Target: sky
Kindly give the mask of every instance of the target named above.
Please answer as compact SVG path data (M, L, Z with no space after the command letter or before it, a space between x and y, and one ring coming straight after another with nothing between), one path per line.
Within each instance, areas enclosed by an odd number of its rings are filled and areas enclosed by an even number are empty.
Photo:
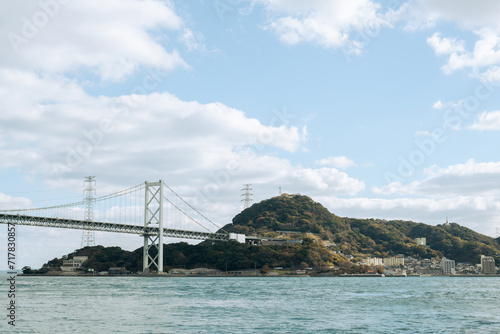
M84 176L96 176L96 196L161 179L218 225L226 225L243 209L241 188L251 183L253 203L284 193L308 195L333 213L345 217L410 220L435 225L449 220L495 238L500 227L500 2L492 0L376 0L201 0L195 1L125 0L96 1L44 0L0 3L0 210L40 207L82 200ZM27 265L37 268L48 260L80 249L82 231L17 226L17 268ZM132 250L142 246L141 237L97 231L95 243ZM6 259L6 226L0 230L0 255Z

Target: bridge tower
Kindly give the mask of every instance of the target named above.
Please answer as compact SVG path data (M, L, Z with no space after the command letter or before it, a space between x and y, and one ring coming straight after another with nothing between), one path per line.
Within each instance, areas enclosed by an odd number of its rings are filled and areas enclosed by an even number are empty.
M148 272L152 266L156 266L158 273L163 273L163 267L163 209L164 211L163 202L164 184L162 180L155 182L145 182L145 214L144 227L158 227L158 233L145 233L144 236L143 263L143 272ZM150 251L156 247L157 253L152 255Z
M95 192L93 185L95 185L95 176L89 176L85 178L84 184L85 186L84 192L86 196L85 201L86 205L85 212L85 220L89 222L93 222L93 207L95 200L94 196ZM94 231L90 230L84 230L82 236L81 247L90 246L95 246L95 235Z

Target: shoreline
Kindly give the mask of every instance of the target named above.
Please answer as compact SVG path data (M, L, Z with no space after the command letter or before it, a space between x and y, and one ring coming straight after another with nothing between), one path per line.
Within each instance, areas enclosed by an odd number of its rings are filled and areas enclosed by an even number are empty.
M292 274L270 275L254 274L194 274L171 274L165 273L163 274L132 274L110 275L100 275L78 274L71 275L51 274L35 275L37 274L18 274L17 277L74 277L83 278L106 277L156 277L175 278L179 277L186 278L198 277L223 278L233 278L237 277L246 278L252 277L255 278L267 278L294 277L298 278L305 277L328 277L349 278L353 277L374 278L390 278L413 277L419 277L423 278L432 277L447 277L468 278L485 277L483 278L494 277L500 277L500 274L488 275L475 274L453 275L395 275L373 274L369 274L365 275L361 274L342 274L338 275L328 274L306 274L302 275Z

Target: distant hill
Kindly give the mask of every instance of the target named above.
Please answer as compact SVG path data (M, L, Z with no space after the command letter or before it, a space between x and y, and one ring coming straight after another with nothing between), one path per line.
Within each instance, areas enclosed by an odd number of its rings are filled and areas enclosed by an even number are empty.
M495 239L478 233L470 229L454 223L435 226L410 221L392 220L342 218L331 213L324 207L307 196L284 194L255 204L235 216L232 225L225 225L224 230L231 232L273 237L290 238L300 238L306 236L312 236L328 244L335 244L331 249L356 256L372 256L381 257L402 254L409 256L428 258L435 256L445 256L458 262L465 262L478 263L481 254L495 257L499 261L500 245L499 238ZM424 237L427 241L427 247L417 245L414 239Z
M239 232L247 235L256 233L262 235L277 235L272 232L281 231L307 232L320 234L326 238L330 237L334 234L349 230L349 226L344 219L333 214L320 204L315 202L308 196L283 194L253 205L234 217L232 226Z
M222 227L225 231L265 237L298 240L302 242L289 242L259 246L241 244L235 241L219 242L204 242L197 245L190 245L184 242L164 245L164 268L181 266L188 268L203 267L232 270L272 267L286 267L299 268L338 265L338 273L350 273L365 272L369 269L365 266L356 266L345 257L352 254L353 262L360 261L364 256L385 257L401 254L418 258L446 257L459 262L480 263L480 255L494 256L498 265L500 258L500 238L494 239L454 223L435 226L410 221L348 218L334 215L319 203L306 196L285 194L254 204L233 218L233 223ZM130 252L117 247L96 246L83 248L58 259L49 260L44 269L37 272L42 274L55 267L62 265L63 259L82 255L89 256L84 268L92 268L97 271L107 270L111 267L125 267L132 272L142 271L142 247ZM414 239L426 237L427 246L417 245Z

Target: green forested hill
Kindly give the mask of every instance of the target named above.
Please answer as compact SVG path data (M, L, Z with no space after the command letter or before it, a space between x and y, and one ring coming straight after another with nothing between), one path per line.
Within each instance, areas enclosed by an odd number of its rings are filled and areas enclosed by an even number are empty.
M345 256L352 255L355 261L367 256L384 257L402 254L418 258L445 257L461 262L479 263L481 254L495 257L498 265L500 258L500 238L494 239L454 223L435 226L410 221L344 218L331 213L319 203L306 196L284 194L255 204L234 217L233 224L224 225L224 231L264 237L301 240L303 242L256 246L241 244L235 241L213 243L208 241L197 245L190 245L184 242L164 245L164 268L183 266L189 268L200 266L212 268L234 270L277 266L284 267L302 268L312 266L326 266L339 265L342 272L354 272L368 269L361 266L354 266ZM100 271L115 267L124 267L133 272L142 271L142 247L130 252L117 247L107 247L97 246L84 248L67 255L67 259L77 255L90 256L85 266ZM426 237L427 247L415 244L414 238ZM49 266L60 266L63 259L55 259L48 262Z
M307 196L284 194L253 205L236 216L233 220L233 225L227 225L224 230L249 235L260 235L274 237L286 237L297 238L297 234L282 233L283 230L300 232L304 234L312 233L325 242L334 243L332 249L356 256L370 255L380 257L402 254L409 256L428 258L435 256L445 256L460 262L478 263L481 254L495 257L499 260L500 247L499 240L478 233L455 223L433 226L410 221L343 218L330 213L327 209ZM417 245L413 239L425 237L427 241L427 247Z
M290 231L318 233L327 238L336 233L348 230L349 228L344 219L331 213L320 204L315 202L310 198L306 196L282 194L283 195L269 199L253 205L236 216L233 220L234 228L241 233L248 235L252 234L269 235L274 236L276 231Z

